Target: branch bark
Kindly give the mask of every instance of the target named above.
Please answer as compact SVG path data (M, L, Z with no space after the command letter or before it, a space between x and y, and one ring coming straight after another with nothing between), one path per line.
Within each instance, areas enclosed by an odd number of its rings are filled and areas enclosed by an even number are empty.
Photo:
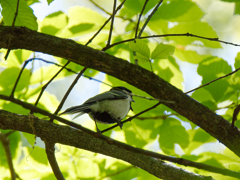
M5 151L6 157L7 157L7 161L8 163L11 176L11 180L15 180L16 179L16 175L13 164L12 159L11 151L10 148L10 144L9 139L6 135L1 133L1 130L0 132L0 140L2 144Z
M94 152L99 153L119 159L128 162L133 165L141 168L146 171L155 176L167 180L184 179L209 180L213 179L210 177L198 175L166 163L156 158L137 153L132 151L131 148L138 149L116 141L110 138L104 136L100 138L95 136L73 128L67 126L59 125L50 122L45 120L41 120L36 117L30 119L35 122L33 123L29 121L29 116L24 115L20 115L12 113L2 110L0 110L0 129L10 129L24 132L36 135L46 142L56 143L60 143L66 145L72 146ZM34 129L32 128L34 123Z
M56 178L58 179L56 180L64 180L66 179L62 176L64 175L62 174L57 162L55 155L55 144L49 141L45 141L45 149L48 159L49 162Z
M80 65L100 71L124 81L146 92L155 98L163 100L174 101L175 104L164 104L167 106L194 123L199 126L230 149L237 155L240 157L240 133L239 129L235 127L231 127L231 124L223 118L200 103L185 94L180 90L170 84L151 72L145 69L108 54L77 43L68 39L64 39L41 33L22 27L15 27L14 31L12 35L11 49L24 49L41 52L64 58L72 61ZM8 36L12 27L1 26L0 29L0 47L8 49Z

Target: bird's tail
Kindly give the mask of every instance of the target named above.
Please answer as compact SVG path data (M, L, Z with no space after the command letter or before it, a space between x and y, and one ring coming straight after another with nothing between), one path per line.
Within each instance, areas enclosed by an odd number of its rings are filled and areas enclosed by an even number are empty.
M82 105L78 106L74 106L67 109L63 112L57 115L70 114L71 114L80 113L74 117L74 119L82 115L82 114L90 112L89 106L87 105Z

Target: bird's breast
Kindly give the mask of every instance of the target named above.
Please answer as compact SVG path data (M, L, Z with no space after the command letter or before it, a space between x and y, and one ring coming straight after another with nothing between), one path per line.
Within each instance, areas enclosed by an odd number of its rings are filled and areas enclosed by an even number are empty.
M91 118L103 123L113 123L117 121L115 120L122 120L128 113L130 109L130 102L131 102L129 98L126 99L107 100L106 100L99 102L96 103L91 106L91 113L89 113L89 114Z
M103 101L99 103L100 107L100 109L101 109L103 113L104 111L109 113L112 116L117 119L122 120L128 113L130 109L130 103L128 99L120 99L118 100L109 100Z

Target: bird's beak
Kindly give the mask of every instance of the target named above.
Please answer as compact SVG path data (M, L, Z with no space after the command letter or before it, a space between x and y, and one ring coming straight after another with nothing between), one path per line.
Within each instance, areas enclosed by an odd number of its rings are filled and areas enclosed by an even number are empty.
M132 101L130 102L135 102L132 98Z

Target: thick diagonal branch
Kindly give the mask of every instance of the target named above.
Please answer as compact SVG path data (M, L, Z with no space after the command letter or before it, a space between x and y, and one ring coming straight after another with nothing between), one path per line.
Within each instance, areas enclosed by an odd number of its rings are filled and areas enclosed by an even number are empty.
M70 127L66 126L58 125L45 120L41 120L37 118L34 118L34 126L35 124L34 135L39 137L46 142L56 143L60 143L66 145L73 146L77 148L83 149L113 157L125 161L146 171L155 176L167 180L180 179L211 180L213 178L195 174L177 167L171 165L162 161L157 158L154 158L135 151L136 148L104 136L98 137ZM24 115L20 115L1 110L0 111L0 129L10 129L24 132L28 133L33 134L32 126L28 116Z
M77 43L71 40L60 38L30 30L26 28L21 27L15 28L11 45L11 49L25 49L42 52L67 59L85 67L98 70L115 77L132 85L146 92L155 98L163 100L174 101L174 104L164 104L167 106L194 123L199 126L226 146L239 156L240 156L240 132L236 127L232 128L230 123L223 118L200 103L185 94L180 90L170 84L151 72L145 69L113 56L98 50L93 49ZM11 27L0 27L0 48L8 48L8 40L7 35L12 32L10 31Z

